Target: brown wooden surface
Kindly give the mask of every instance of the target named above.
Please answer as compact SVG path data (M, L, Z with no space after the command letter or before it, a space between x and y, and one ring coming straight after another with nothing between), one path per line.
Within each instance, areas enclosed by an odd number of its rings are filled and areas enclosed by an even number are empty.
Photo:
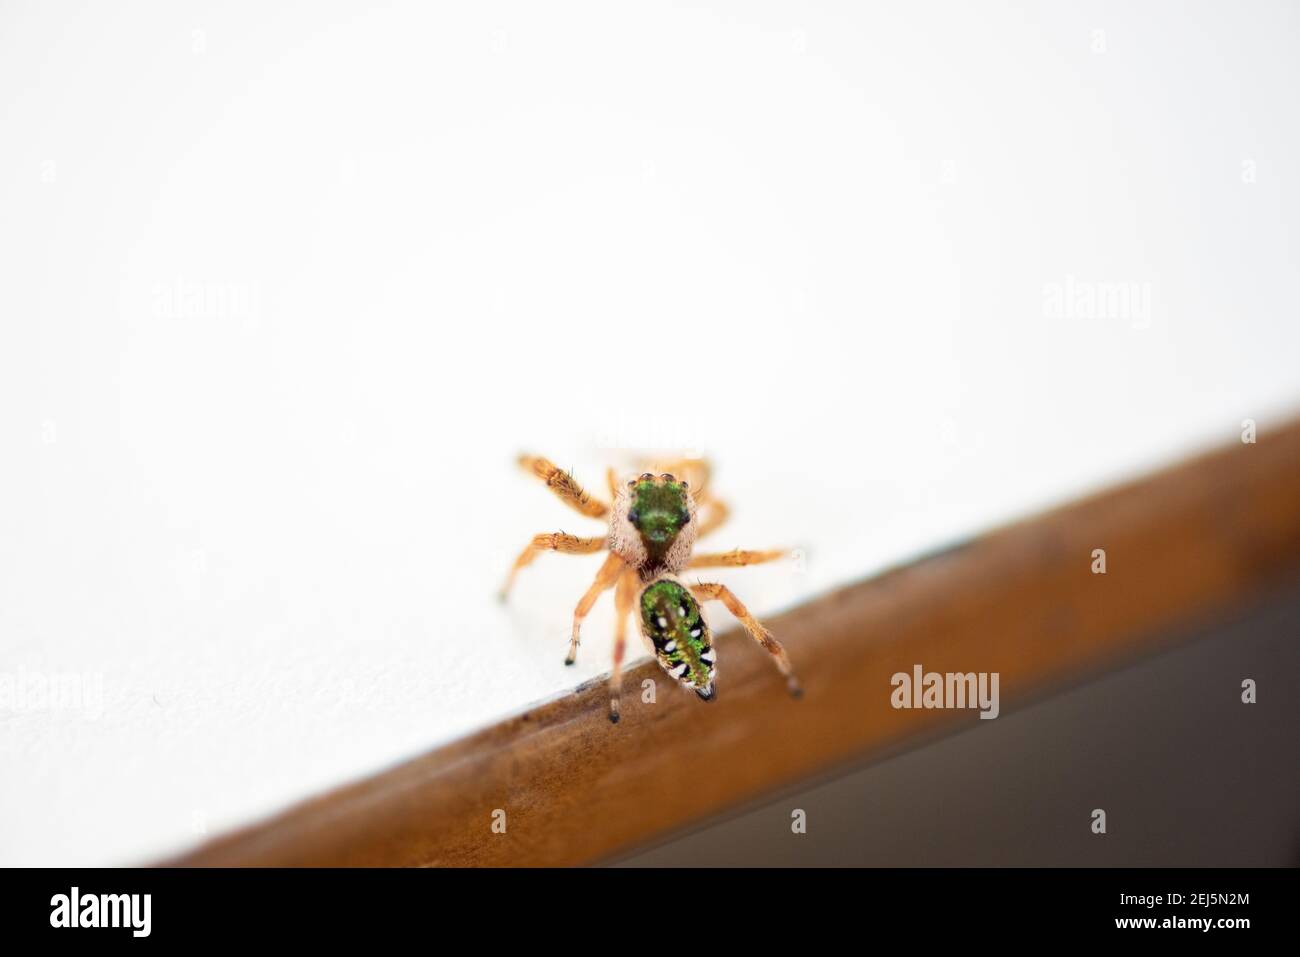
M672 686L652 661L627 674L623 722L610 726L601 681L371 778L306 802L265 823L217 839L172 863L199 865L565 865L598 861L819 773L875 755L925 731L978 720L975 712L895 710L890 706L890 676L920 663L927 671L1000 672L1003 713L1044 689L1153 650L1168 630L1223 611L1300 568L1300 422L1260 434L1256 445L1237 444L835 592L767 622L785 643L806 687L804 700L791 701L763 652L734 630L721 638L719 701L708 706ZM647 676L659 681L658 703L645 706L636 691ZM1107 575L1091 574L1091 551L1106 549ZM490 831L492 811L507 811L507 834Z

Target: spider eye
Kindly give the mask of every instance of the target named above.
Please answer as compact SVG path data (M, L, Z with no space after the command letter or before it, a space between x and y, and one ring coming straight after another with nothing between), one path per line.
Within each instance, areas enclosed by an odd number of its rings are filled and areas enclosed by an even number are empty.
M690 522L690 516L689 512L683 512L680 517L680 524L684 526Z
M640 518L640 514L638 508L632 508L628 513L628 520L634 525L638 523Z

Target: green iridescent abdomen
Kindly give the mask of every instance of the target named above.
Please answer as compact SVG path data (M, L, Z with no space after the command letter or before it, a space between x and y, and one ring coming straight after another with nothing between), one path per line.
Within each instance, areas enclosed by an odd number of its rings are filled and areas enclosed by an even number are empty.
M671 579L659 579L643 589L640 602L642 632L652 641L658 662L669 675L707 700L713 697L712 684L715 673L715 656L708 628L702 617L699 605L686 587Z

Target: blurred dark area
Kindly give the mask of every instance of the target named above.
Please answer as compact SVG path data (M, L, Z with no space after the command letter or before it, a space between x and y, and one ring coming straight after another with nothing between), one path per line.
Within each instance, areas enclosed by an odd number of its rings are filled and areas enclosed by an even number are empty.
M886 757L860 769L779 798L617 861L628 866L1292 866L1300 863L1300 763L1297 746L1300 704L1294 692L1300 671L1300 583L1299 579L1214 622L1168 635L1174 649L1024 704L1004 698L1002 716ZM1256 681L1257 704L1242 703L1242 681ZM1092 811L1106 811L1106 834L1092 833ZM792 833L792 811L806 812L806 834Z

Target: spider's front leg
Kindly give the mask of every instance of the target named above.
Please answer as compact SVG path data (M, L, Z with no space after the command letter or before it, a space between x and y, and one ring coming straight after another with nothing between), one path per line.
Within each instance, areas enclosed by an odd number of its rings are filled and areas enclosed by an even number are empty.
M498 594L499 600L505 602L519 570L528 565L543 551L554 551L566 554L592 554L603 550L607 544L607 536L583 538L560 532L556 533L544 533L536 535L520 554L510 570L505 581Z
M553 493L573 509L588 517L600 519L608 516L610 509L608 504L593 497L573 478L572 474L560 468L544 457L523 454L518 457L518 465L543 481Z
M599 570L594 581L577 605L574 615L572 634L567 655L565 661L565 665L572 665L576 659L581 623L602 593L615 584L625 567L625 562L619 555L611 553Z
M802 687L794 674L788 657L783 647L726 586L715 583L699 583L691 587L692 593L702 601L717 600L722 602L733 616L739 620L748 633L772 655L779 670L786 679L788 689L791 695L797 698L802 695Z
M572 474L560 468L544 457L523 454L518 457L518 465L542 480L555 495L572 508L588 518L605 519L611 511L609 505L593 497L573 478ZM601 551L606 546L606 536L580 537L560 532L537 534L519 555L508 573L504 583L498 594L501 601L505 601L519 570L528 565L543 551L554 551L567 554L590 554Z
M612 724L620 720L620 704L622 681L622 661L625 653L627 620L633 608L638 587L638 578L636 572L631 569L626 569L619 579L615 594L616 615L612 670L609 682L609 718Z

